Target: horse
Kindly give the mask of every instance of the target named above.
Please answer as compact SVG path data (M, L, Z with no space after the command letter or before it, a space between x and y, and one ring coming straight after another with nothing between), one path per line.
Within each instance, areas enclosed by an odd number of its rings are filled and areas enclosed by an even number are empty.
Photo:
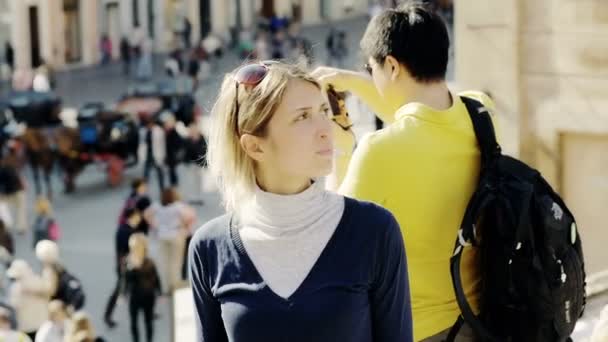
M75 189L74 180L76 176L84 167L83 163L79 160L79 151L81 150L79 133L76 129L62 125L57 125L48 127L27 127L20 138L24 142L28 162L32 170L36 194L41 195L42 189L40 182L40 171L43 172L47 193L47 198L52 198L53 194L51 179L52 172L56 163L59 165L64 174L64 184L66 193L72 193Z

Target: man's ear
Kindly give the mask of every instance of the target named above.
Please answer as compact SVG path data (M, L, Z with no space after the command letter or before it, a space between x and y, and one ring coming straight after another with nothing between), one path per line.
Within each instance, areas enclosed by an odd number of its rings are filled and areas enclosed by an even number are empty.
M241 146L247 155L254 160L258 162L262 161L265 157L264 149L262 147L260 138L256 136L249 134L243 134L240 139Z
M390 55L386 57L385 62L385 67L386 69L387 67L389 72L390 70L391 80L395 81L400 75L403 71L402 68L403 68L400 64L397 59Z

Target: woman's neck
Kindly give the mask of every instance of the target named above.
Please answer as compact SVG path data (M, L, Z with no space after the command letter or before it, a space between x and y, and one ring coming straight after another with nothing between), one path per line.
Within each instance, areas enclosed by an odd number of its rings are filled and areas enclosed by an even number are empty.
M312 183L312 179L308 178L287 177L283 177L275 175L269 176L266 172L256 176L257 185L265 192L281 195L291 195L300 193L309 188Z

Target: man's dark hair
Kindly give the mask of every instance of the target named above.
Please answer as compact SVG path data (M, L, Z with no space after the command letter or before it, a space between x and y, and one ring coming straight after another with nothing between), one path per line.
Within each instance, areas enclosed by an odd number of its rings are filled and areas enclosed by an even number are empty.
M431 82L444 80L448 62L449 38L446 26L442 18L425 4L419 1L407 1L395 9L387 9L372 19L368 26L360 44L364 56L372 58L382 66L386 57L390 55L397 59L400 63L406 67L412 77L419 82Z

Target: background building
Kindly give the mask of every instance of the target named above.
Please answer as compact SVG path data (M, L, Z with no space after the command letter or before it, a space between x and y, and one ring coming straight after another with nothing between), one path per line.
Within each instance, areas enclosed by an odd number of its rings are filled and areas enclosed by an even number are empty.
M59 69L71 65L91 65L100 61L100 38L106 33L112 41L114 58L118 58L120 37L130 38L135 27L140 26L153 43L154 50L158 52L169 51L180 39L178 35L184 28L184 17L191 23L191 42L195 43L211 32L228 40L232 31L239 29L253 30L256 20L262 16L277 16L300 19L304 25L317 24L327 20L336 20L365 13L370 0L349 0L341 1L319 0L99 0L0 0L0 41L10 40L15 50L16 68L36 67L43 59Z
M455 26L456 80L460 84L489 91L493 94L501 117L501 136L507 151L536 166L562 195L577 217L583 241L587 270L592 279L596 276L608 275L608 250L604 247L608 238L604 214L608 204L608 118L606 90L608 86L608 2L604 0L573 1L569 0L495 1L457 0L455 4Z

